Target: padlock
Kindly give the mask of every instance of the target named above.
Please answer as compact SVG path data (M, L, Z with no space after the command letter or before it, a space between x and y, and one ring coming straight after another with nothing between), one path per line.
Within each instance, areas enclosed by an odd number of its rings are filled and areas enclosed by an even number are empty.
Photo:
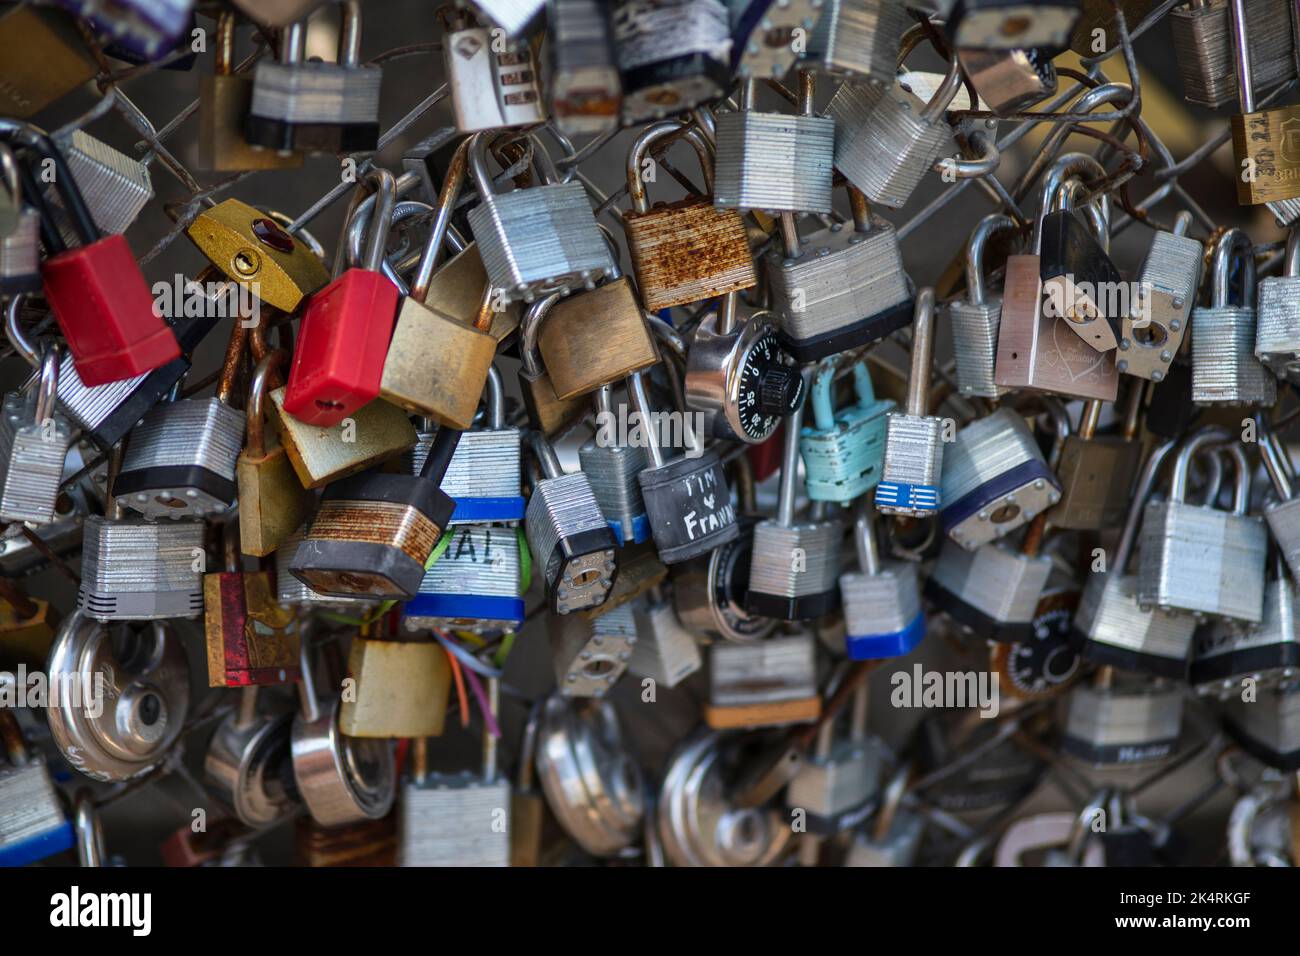
M1081 412L1079 429L1066 437L1057 468L1062 490L1059 504L1052 510L1051 521L1057 528L1078 530L1101 530L1114 527L1121 522L1130 502L1129 492L1138 467L1141 453L1141 442L1137 440L1140 406L1145 387L1142 382L1130 382L1121 435L1095 435L1101 412L1101 403L1094 400L1085 403Z
M768 439L783 421L802 405L805 386L792 355L780 343L772 312L757 311L741 324L737 316L737 293L723 295L716 309L706 314L695 329L687 355L685 390L688 411L701 413L706 434L718 438L754 444Z
M527 39L508 40L495 31L466 19L464 23L449 26L442 42L445 73L448 79L457 129L464 133L531 125L546 121L545 103L542 98L540 75L531 45Z
M995 116L1006 116L1020 112L1056 93L1058 84L1057 74L1049 53L1037 48L992 49L961 48L957 50L957 59L979 98Z
M1290 772L1300 769L1300 691L1292 685L1261 689L1256 697L1245 701L1240 693L1229 700L1223 715L1225 727L1230 737L1247 753L1271 767Z
M799 114L756 111L756 80L742 80L739 110L720 113L716 120L716 162L713 205L720 209L758 210L769 213L786 212L829 213L833 207L832 191L833 161L837 122L832 117L815 114L813 73L799 71Z
M877 796L883 756L879 742L866 736L867 688L862 683L852 695L848 737L836 738L834 721L827 721L819 729L813 757L804 763L787 788L785 800L788 808L805 810L807 832L826 837L855 828L868 814Z
M40 292L42 283L40 269L40 239L41 217L37 209L23 201L22 180L13 150L6 144L0 142L0 172L8 201L0 207L0 292L15 296L19 294Z
M799 57L799 52L820 21L825 0L728 0L732 40L730 60L733 72L743 80L753 77L779 79L789 71ZM803 38L802 44L796 38Z
M784 856L792 836L789 816L776 806L740 806L735 801L729 784L736 765L742 760L749 737L702 728L680 742L669 757L657 800L657 830L666 859L674 866L771 866Z
M1254 353L1277 377L1291 381L1300 380L1300 311L1294 303L1296 290L1300 288L1300 227L1292 227L1288 233L1281 276L1269 276L1260 280L1257 287L1258 291Z
M93 220L102 234L111 235L125 232L136 220L140 212L154 197L148 165L79 130L75 130L66 138L60 137L58 144ZM76 245L78 234L67 212L57 188L47 191L57 229L66 245Z
M898 867L915 865L925 827L925 818L904 805L911 770L910 766L902 766L891 778L881 797L881 806L870 829L870 833L859 831L855 836L843 865L850 867Z
M610 386L602 386L596 393L597 411L596 434L579 448L579 468L588 476L594 496L620 547L643 542L649 538L649 526L637 476L649 461L644 448L641 444L620 444L617 438Z
M0 13L0 46L6 50L5 64L0 72L0 115L22 119L30 118L95 77L99 67L74 19L62 11L44 6L16 5Z
M925 635L926 624L921 602L916 565L911 562L881 562L872 517L865 507L855 520L854 538L859 570L842 574L839 583L844 612L846 654L852 660L870 660L907 655L917 646Z
M29 753L16 718L9 710L0 710L0 737L7 759L0 767L0 867L24 866L71 849L74 841L73 827L67 818L49 769L42 755Z
M803 412L800 408L791 417L786 431L778 500L775 518L761 521L754 528L746 608L751 613L788 621L811 620L838 610L840 599L838 584L840 547L845 527L838 519L818 520L811 515L804 522L796 519L796 500L798 492L798 433L802 425Z
M654 542L661 561L668 565L698 557L739 536L735 512L721 459L715 450L700 451L684 428L682 438L688 446L682 456L669 460L665 458L658 431L661 417L651 411L643 373L637 372L628 378L628 388L633 408L642 423L651 465L637 473Z
M1017 225L1009 216L994 212L978 221L967 244L965 272L966 278L966 298L949 302L948 311L956 363L955 372L959 394L969 397L999 398L1008 390L995 384L994 373L1002 311L1002 296L988 293L984 277L984 254L989 241L995 234L1019 231Z
M1108 352L1118 347L1121 316L1112 309L1106 291L1121 288L1122 277L1109 256L1109 201L1106 194L1086 206L1090 221L1085 223L1082 209L1075 209L1075 197L1086 189L1081 178L1071 176L1057 187L1051 197L1050 207L1041 212L1038 224L1040 275L1046 300L1042 307L1056 317L1065 319L1067 327L1096 352Z
M154 312L153 297L127 243L121 235L103 236L95 223L64 158L50 138L31 127L11 127L10 146L21 144L43 163L52 163L56 188L71 219L80 245L70 249L48 222L42 233L48 254L42 265L42 278L46 298L65 337L83 383L97 385L134 376L166 364L180 356L180 348L170 327ZM25 165L21 167L27 194L35 196L35 177Z
M1139 299L1122 321L1117 371L1157 382L1163 380L1182 345L1200 284L1204 250L1201 242L1186 235L1191 218L1190 213L1183 211L1178 214L1172 231L1157 231L1137 279ZM1264 303L1265 288L1278 280L1269 277L1259 284L1260 305ZM1257 345L1261 327L1257 326Z
M554 693L543 703L536 752L536 768L548 803L565 832L587 852L597 857L614 857L640 837L647 801L642 773L623 738L618 714L608 701L576 702ZM519 822L512 818L512 828Z
M892 223L871 214L862 192L848 186L853 212L853 230L839 223L800 239L793 215L781 213L782 246L767 253L767 275L783 342L799 362L815 361L835 353L876 342L908 324L914 305L910 281L904 269L898 239Z
M1257 313L1255 307L1255 268L1251 240L1242 230L1233 228L1223 231L1212 247L1210 263L1210 301L1208 306L1197 306L1192 313L1192 400L1199 405L1272 405L1276 400L1277 378L1255 355ZM1229 304L1234 262L1238 265L1238 304Z
M817 692L814 639L809 633L786 636L776 636L750 643L715 643L709 646L709 698L703 713L705 724L716 730L777 726L814 721L821 715L822 701Z
M433 563L425 573L416 595L403 606L403 627L412 631L427 629L464 630L478 633L521 630L524 620L521 573L522 558L519 529L473 524L449 529L435 550Z
M807 41L807 47L801 58L812 68L840 80L884 84L893 82L902 35L910 24L904 7L886 0L825 0L821 14Z
M235 524L228 521L223 530L223 569L203 576L204 628L207 651L208 683L210 687L240 687L291 683L300 679L300 644L295 610L283 607L276 602L269 573L264 571L243 572Z
M358 634L353 637L347 664L347 677L351 682L350 693L343 693L339 717L339 731L347 736L369 738L422 738L442 735L452 681L448 654L438 642L429 640L394 640L378 639Z
M482 768L480 773L425 773L419 766L403 787L399 804L399 866L505 867L509 865L511 796L509 782L500 774L497 764L497 730L495 716L499 691L497 677L487 680L487 705L484 719Z
M304 488L314 489L356 474L412 448L417 440L417 433L406 414L399 408L379 398L361 407L348 419L332 427L307 425L283 410L284 386L270 392L272 418L299 481Z
M1196 637L1188 679L1202 696L1216 695L1225 700L1240 695L1248 680L1256 687L1277 686L1294 678L1300 668L1300 632L1297 628L1295 584L1283 560L1278 556L1272 560L1273 572L1265 587L1263 618L1258 626L1244 627L1228 622L1218 622L1201 628Z
M988 648L990 670L1002 691L1015 701L1025 701L1055 697L1072 682L1079 670L1079 658L1072 646L1071 624L1081 596L1071 581L1059 583L1049 581L1036 606L1032 623L1032 637L1029 641L991 644Z
M25 395L17 392L6 393L0 408L0 519L43 525L54 522L66 458L72 441L72 428L56 410L57 377L60 362L58 346L50 346L43 353L36 387Z
M299 713L294 718L290 738L292 773L296 791L314 821L328 828L386 816L392 808L396 793L396 771L392 746L390 742L348 736L341 733L339 722L341 703L339 696L317 684L315 640L309 632L301 635L302 654Z
M875 507L884 514L927 516L939 511L941 504L941 481L944 446L942 439L943 419L928 414L933 341L934 291L929 287L917 292L912 329L911 366L904 412L888 412L884 461L874 497Z
M234 383L246 333L238 320L234 323L215 397L166 402L151 409L131 432L112 491L118 507L131 509L151 518L175 518L224 513L237 497L236 466L244 440L245 414L231 405Z
M240 542L243 553L263 557L278 549L303 524L312 509L313 497L300 483L285 448L278 443L272 445L267 441L264 413L270 377L282 373L289 356L282 350L275 350L258 362L251 384L247 410L247 443L236 461L236 480L239 503Z
M293 714L280 708L278 704L259 707L259 701L265 699L254 685L241 689L238 707L224 719L210 739L204 761L204 782L245 826L261 829L287 819L298 807L298 801L288 782L292 781L291 737Z
M583 615L550 615L547 620L547 630L553 668L559 693L567 697L602 697L625 672L638 637L636 623L631 604L624 604L590 619Z
M283 409L303 423L332 427L379 396L383 371L400 298L399 291L380 271L395 198L394 178L385 170L372 170L364 180L375 189L378 199L371 216L363 260L310 297L304 310L283 403Z
M702 660L697 642L678 620L673 606L665 600L657 588L652 588L649 597L634 603L633 610L637 636L628 665L628 671L635 677L652 680L657 685L673 688L701 668Z
M971 550L1006 536L1061 500L1063 485L1045 459L1022 414L1004 407L963 427L944 453L940 496L944 504L939 515L945 534L964 549Z
M521 492L521 433L518 428L506 427L504 385L499 371L491 365L485 390L485 427L463 432L441 488L455 500L455 510L449 522L451 526L492 522L516 523L525 517L525 501ZM410 473L418 474L437 434L428 421L425 428L418 432L418 441L410 453Z
M1185 673L1196 623L1191 616L1171 614L1163 609L1141 604L1138 598L1138 574L1129 570L1141 520L1163 463L1175 446L1174 440L1166 440L1150 450L1132 493L1126 520L1106 572L1094 572L1088 578L1073 621L1073 638L1080 655L1094 662L1172 678L1181 678Z
M561 133L572 136L604 133L618 127L621 108L622 89L613 42L611 8L600 0L552 0L547 11L548 32L552 38L548 111Z
M233 197L201 212L186 229L186 234L206 258L223 274L259 300L285 313L294 313L304 298L327 285L330 278L325 266L306 242L292 236L267 214Z
M1115 680L1110 668L1103 668L1096 682L1077 685L1071 690L1060 748L1063 752L1097 767L1125 766L1162 760L1175 752L1181 732L1184 692L1179 686L1156 679Z
M260 60L254 69L252 99L243 130L249 144L281 152L296 151L338 153L369 152L378 148L379 130L378 123L382 70L378 65L360 63L361 27L361 5L358 0L341 0L337 59L334 63L305 60L307 26L304 20L289 25L282 36L280 60Z
M549 376L539 357L536 345L542 322L559 297L559 293L553 293L547 297L533 302L528 309L520 328L519 345L521 364L519 379L523 398L530 422L545 435L554 435L583 415L588 407L583 395L566 400L559 399Z
M1227 431L1210 426L1198 431L1184 443L1174 464L1169 501L1149 501L1144 512L1139 547L1143 556L1139 571L1137 593L1139 604L1155 606L1170 611L1225 618L1246 623L1259 623L1262 617L1268 532L1261 517L1249 515L1251 469L1239 444L1224 445L1224 452L1233 460L1237 474L1232 512L1216 510L1212 502L1199 506L1185 503L1191 456L1207 444L1232 440Z
M478 16L488 19L512 37L518 36L526 31L547 4L544 0L466 0L466 5L476 12Z
M627 158L627 185L633 208L624 215L624 226L638 288L646 309L654 311L701 301L754 286L758 280L742 215L736 209L716 209L708 197L688 197L674 202L651 207L644 177L652 146L682 132L683 127L674 121L664 121L647 126L635 140ZM698 132L688 128L683 137L696 149L708 189L712 186L711 156Z
M576 181L561 182L540 144L533 147L541 171L542 185L505 194L495 194L486 166L486 140L484 134L475 134L468 151L469 170L481 202L468 212L470 225L493 291L505 303L521 299L529 302L554 292L568 293L582 286L591 288L615 266L608 246L597 224L584 187Z
M77 606L84 614L99 621L195 618L203 613L204 530L204 524L199 521L152 522L145 519L89 516L83 526L84 541Z
M429 559L455 507L453 500L439 488L462 433L443 427L435 439L419 475L389 474L371 471L331 484L325 491L301 545L290 565L291 572L312 589L325 594L410 600L417 592Z
M559 615L598 606L606 600L617 574L616 540L597 503L588 477L581 471L565 474L551 445L543 436L534 434L532 447L544 475L534 486L528 505L525 524L530 551L542 570L551 611Z
M1224 106L1238 97L1239 75L1234 66L1236 40L1231 22L1231 0L1211 0L1174 7L1169 14L1174 53L1181 77L1184 98L1191 103L1210 108ZM1290 10L1277 0L1246 0L1245 19L1248 26L1248 44L1254 93L1259 94L1294 76L1296 68L1294 61L1295 41L1290 27L1282 28L1290 19ZM1129 20L1130 29L1137 23Z
M285 606L308 608L321 608L342 613L350 612L364 617L375 602L365 598L325 595L313 590L296 578L288 568L305 534L306 524L296 529L274 553L277 604Z
M1080 337L1066 331L1070 321L1062 317L1050 315L1043 305L1041 229L1036 227L1029 252L1007 257L994 378L995 385L1006 388L1045 391L1074 398L1114 401L1118 392L1118 376L1113 354L1094 351ZM1091 156L1071 152L1058 158L1043 176L1041 216L1046 215L1058 187L1073 175L1104 176L1104 170Z
M869 202L891 209L902 208L936 160L956 153L952 130L946 119L946 111L963 83L960 65L954 58L944 79L926 102L911 89L917 85L916 74L906 74L885 86L842 84L825 110L836 128L834 164L847 180L864 194Z
M78 611L65 618L52 645L46 669L48 681L61 687L80 685L81 693L59 694L57 703L46 710L52 737L66 760L82 774L98 781L119 781L137 778L159 766L180 736L190 701L190 673L184 645L167 624L153 620L142 631L124 623L109 628ZM88 692L104 702L101 708L84 707Z
M1256 415L1257 437L1264 466L1276 493L1276 497L1270 497L1263 506L1264 515L1279 551L1295 577L1300 566L1300 506L1294 505L1296 477L1292 462L1283 442L1268 428L1262 415Z
M945 32L955 47L997 50L1020 48L1044 48L1054 54L1065 49L1081 12L1078 0L1052 0L1027 4L1002 0L957 0L945 19Z
M855 403L836 412L832 403L838 361L833 358L823 359L815 372L811 389L811 400L814 422L812 426L804 425L800 431L799 450L805 469L806 493L811 501L834 502L844 505L873 489L880 479L884 455L886 416L897 407L891 399L876 400L865 357L852 366Z
M1020 546L1016 551L991 542L970 551L950 541L945 541L937 562L923 589L928 600L979 639L1007 642L1025 642L1033 639L1033 623L1038 603L1052 568L1051 557L1040 553L1047 516L1040 513L1028 526Z
M251 75L234 75L236 14L232 11L222 11L217 20L214 73L201 78L199 112L199 168L216 172L300 168L303 162L303 153L284 153L252 147L244 138L243 121L251 105L253 83Z
M614 261L604 282L592 291L575 294L552 305L537 337L537 345L557 398L561 401L587 394L602 386L621 380L629 374L656 364L661 357L647 324L637 294L631 282Z
M623 124L632 124L685 111L724 95L732 80L729 65L730 32L729 11L721 0L622 0L614 7L613 26L616 55L623 88Z
M1300 181L1296 178L1300 160L1291 147L1294 125L1300 118L1300 107L1290 106L1258 111L1255 107L1254 65L1246 12L1246 0L1230 0L1233 57L1236 69L1239 112L1231 117L1234 165L1244 172L1236 179L1238 205L1266 204L1280 225L1291 226L1300 215ZM1290 40L1283 58L1283 76L1294 77L1297 66L1294 11L1275 8L1275 16L1292 25L1289 30L1277 29L1275 18L1265 30Z

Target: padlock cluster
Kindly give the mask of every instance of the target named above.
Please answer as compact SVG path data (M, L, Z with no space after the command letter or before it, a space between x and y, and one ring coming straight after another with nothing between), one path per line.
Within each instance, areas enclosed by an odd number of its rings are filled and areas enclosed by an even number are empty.
M1235 864L1298 863L1300 488L1287 446L1300 367L1300 107L1278 105L1298 79L1291 10L1275 0L1215 0L1152 9L1144 0L468 0L438 8L345 0L232 0L220 3L60 0L0 11L0 284L14 385L0 413L0 815L0 863L136 858L130 832L102 832L100 807L200 769L205 828L185 821L158 851L169 866L258 863L264 834L291 823L301 865L535 865L597 860L655 866L1142 864L1183 862L1179 812L1148 798L1163 769L1200 762L1237 793L1217 841ZM1133 40L1169 22L1188 103L1241 109L1218 133L1177 159L1143 115ZM1264 208L1288 238L1258 242L1270 224L1220 225L1179 179L1230 140L1239 205ZM296 218L237 198L250 175L296 187L321 155L339 157L343 180ZM129 99L134 83L199 74L196 105L157 127ZM392 56L438 60L415 109L390 127ZM419 42L363 58L362 13L420 23ZM157 276L155 257L175 240L208 262L191 276ZM94 78L96 105L52 132L37 123ZM1016 812L1057 775L1071 780L1061 812ZM153 206L173 224L151 251L125 233ZM117 122L142 138L133 157L83 131ZM344 198L347 214L332 247L308 227ZM183 203L154 195L164 171L187 189ZM308 57L308 37L326 26L332 58ZM27 707L34 673L62 694ZM1118 249L1125 231L1142 236L1146 257ZM481 733L481 761L458 752ZM453 124L429 133L439 104Z

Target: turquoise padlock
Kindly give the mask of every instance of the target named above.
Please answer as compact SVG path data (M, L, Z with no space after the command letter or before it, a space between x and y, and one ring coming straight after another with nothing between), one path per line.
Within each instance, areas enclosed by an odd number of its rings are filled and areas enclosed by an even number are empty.
M845 504L874 488L881 478L886 436L886 415L897 407L893 400L877 400L864 358L853 366L856 403L837 412L832 399L836 361L829 357L818 364L811 391L814 424L803 428L800 435L800 451L805 465L807 495L812 500Z

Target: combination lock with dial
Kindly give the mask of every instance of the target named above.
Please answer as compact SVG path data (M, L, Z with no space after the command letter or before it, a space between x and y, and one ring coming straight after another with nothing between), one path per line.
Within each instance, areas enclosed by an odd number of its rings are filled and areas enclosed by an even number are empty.
M1040 598L1032 624L1032 636L1022 641L991 644L991 668L1000 675L1001 685L1007 693L1019 698L1038 698L1052 695L1066 687L1078 672L1079 660L1070 642L1071 625L1079 597L1078 591L1055 591L1046 593Z

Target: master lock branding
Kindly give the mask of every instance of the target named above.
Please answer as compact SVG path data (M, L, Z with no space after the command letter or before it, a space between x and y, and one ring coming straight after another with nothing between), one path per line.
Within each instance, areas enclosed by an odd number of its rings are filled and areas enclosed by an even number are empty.
M925 671L918 662L910 672L900 670L891 675L890 682L893 687L890 697L891 705L897 708L977 708L981 718L997 717L1000 708L999 681L997 673L969 671Z
M28 671L24 664L19 664L14 672L0 671L0 709L17 708L56 708L67 704L82 711L91 720L101 716L107 688L111 685L113 675L110 667L107 674L97 670L94 674L93 684L88 685L80 672L61 674L51 678L43 671Z
M663 449L682 449L684 457L694 459L700 457L704 451L701 438L706 432L705 414L701 412L653 411L644 417L635 410L629 412L625 406L619 406L618 412L601 410L596 416L597 431L594 440L598 447L649 447L653 435L656 446Z
M56 893L51 898L50 925L56 927L129 927L134 936L149 936L151 931L151 893L81 893L78 886L73 885L68 893Z

